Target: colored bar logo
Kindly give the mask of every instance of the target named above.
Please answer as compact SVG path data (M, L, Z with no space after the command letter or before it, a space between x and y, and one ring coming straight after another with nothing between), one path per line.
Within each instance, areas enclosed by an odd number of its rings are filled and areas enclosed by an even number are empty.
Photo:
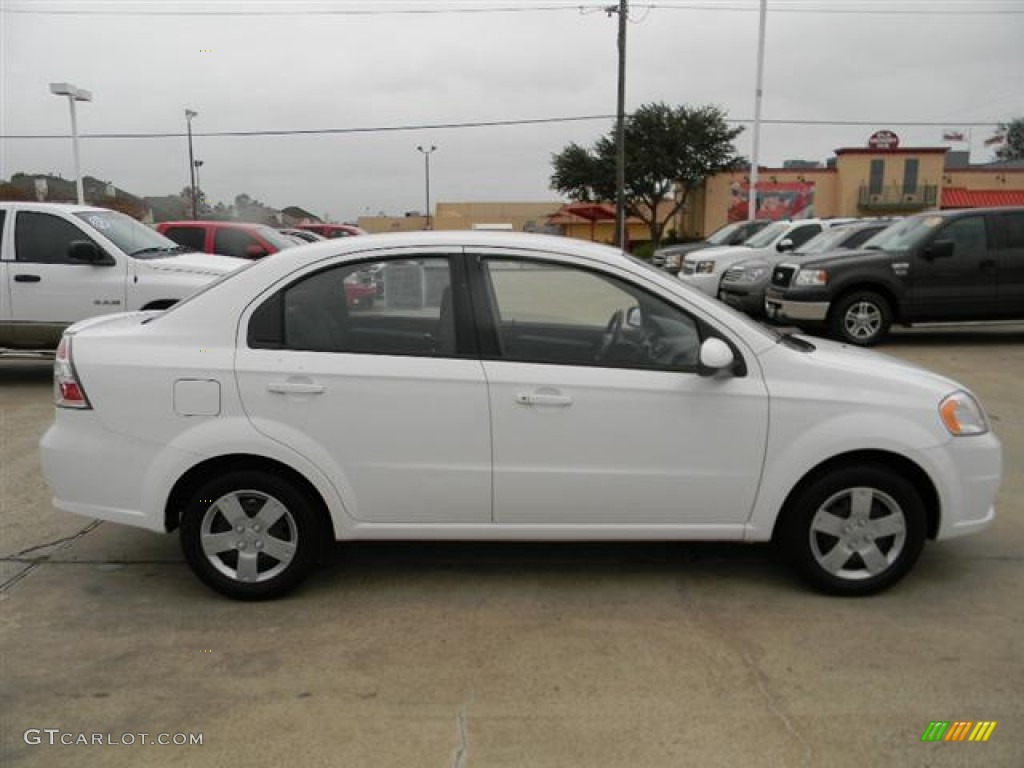
M998 721L931 721L922 735L920 741L925 742L936 742L940 741L955 742L969 741L974 742L987 742Z

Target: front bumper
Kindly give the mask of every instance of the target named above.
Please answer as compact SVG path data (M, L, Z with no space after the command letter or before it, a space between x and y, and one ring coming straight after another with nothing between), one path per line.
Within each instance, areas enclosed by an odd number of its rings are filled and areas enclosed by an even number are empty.
M723 281L719 287L718 297L722 302L751 316L761 316L765 314L765 284L751 283L727 282Z
M987 528L995 519L995 500L1001 482L1003 466L1001 441L990 431L984 435L954 438L948 443L925 452L933 468L933 477L943 486L940 490L941 507L937 539L947 539L971 534Z
M767 317L773 320L790 321L800 321L820 323L827 319L830 306L830 302L793 301L774 297L771 293L765 294L763 310Z
M681 273L677 276L681 281L697 289L714 298L717 297L718 290L721 277L721 272L715 273L685 274Z

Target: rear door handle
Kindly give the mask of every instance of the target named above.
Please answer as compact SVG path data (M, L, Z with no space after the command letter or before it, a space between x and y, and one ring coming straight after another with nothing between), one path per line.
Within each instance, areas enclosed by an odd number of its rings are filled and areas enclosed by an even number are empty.
M268 391L279 394L322 394L325 390L325 386L311 382L286 380L284 381L274 381L267 384Z
M41 277L39 275L29 274L18 274L14 276L14 282L36 283L41 281Z
M546 391L542 390L529 393L519 393L516 397L516 402L523 405L564 407L572 404L572 398L569 396L557 391Z

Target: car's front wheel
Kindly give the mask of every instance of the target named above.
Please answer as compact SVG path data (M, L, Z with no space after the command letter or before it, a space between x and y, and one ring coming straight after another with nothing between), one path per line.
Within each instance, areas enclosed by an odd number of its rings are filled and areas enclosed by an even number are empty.
M780 540L790 560L802 577L813 586L826 593L852 596L872 594L888 588L907 573L920 555L926 535L926 514L920 495L913 485L896 473L882 466L867 465L839 469L812 481L790 504L781 523Z
M208 586L223 594L236 599L251 600L278 597L295 588L308 574L315 559L317 528L314 508L306 494L282 477L264 472L240 470L230 472L207 482L196 490L184 511L180 528L180 538L185 557L195 574Z
M887 334L892 323L892 311L889 301L883 296L873 291L856 291L840 299L830 316L830 329L833 336L841 341L860 346L871 346L877 343Z

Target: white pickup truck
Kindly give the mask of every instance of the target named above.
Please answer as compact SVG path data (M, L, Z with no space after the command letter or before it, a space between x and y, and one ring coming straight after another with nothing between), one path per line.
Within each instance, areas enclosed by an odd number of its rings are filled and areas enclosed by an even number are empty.
M134 310L163 309L190 295L218 277L245 265L247 260L191 252L130 217L105 208L49 203L0 202L0 349L49 350L56 348L64 328L75 322L97 315Z

